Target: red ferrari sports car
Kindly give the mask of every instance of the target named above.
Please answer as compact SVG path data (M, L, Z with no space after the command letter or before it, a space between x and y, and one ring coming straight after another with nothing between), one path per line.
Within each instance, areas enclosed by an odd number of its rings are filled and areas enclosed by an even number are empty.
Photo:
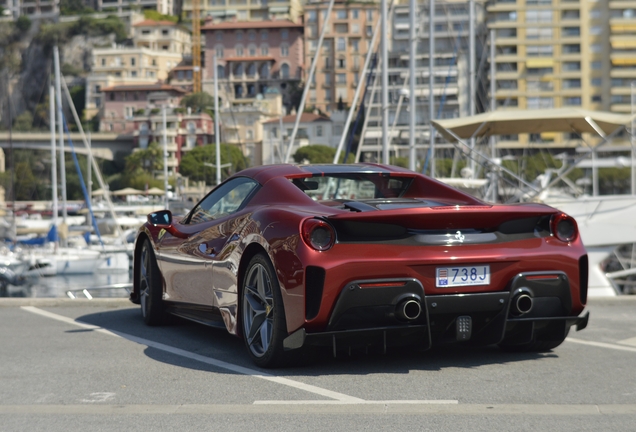
M588 260L574 219L551 207L540 204L495 205L484 202L426 176L399 167L371 164L347 165L272 165L246 169L227 179L202 199L186 216L178 220L167 210L152 213L137 234L134 255L134 286L130 300L140 305L146 324L160 325L168 313L209 325L221 327L244 340L249 355L259 367L273 367L291 363L306 346L327 346L334 351L374 347L384 350L393 345L413 345L422 349L441 343L496 344L510 350L549 350L561 344L573 324L579 331L587 325L589 313L582 314L586 303Z

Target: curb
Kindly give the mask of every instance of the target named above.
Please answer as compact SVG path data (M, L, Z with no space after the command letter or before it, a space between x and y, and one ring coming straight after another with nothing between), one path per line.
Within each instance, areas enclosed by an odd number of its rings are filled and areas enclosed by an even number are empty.
M61 306L66 307L72 306L79 307L93 306L94 307L137 307L127 298L105 298L83 299L57 298L0 298L0 308L5 307L18 307L25 306L48 307Z

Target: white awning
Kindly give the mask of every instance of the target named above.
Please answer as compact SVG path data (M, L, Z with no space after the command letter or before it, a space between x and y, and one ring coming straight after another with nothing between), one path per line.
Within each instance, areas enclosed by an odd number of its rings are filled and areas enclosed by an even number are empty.
M496 111L465 117L432 121L433 126L449 141L455 141L453 134L462 139L495 135L511 135L523 133L560 132L585 133L591 133L596 134L597 132L585 118L592 120L606 134L610 134L621 127L631 124L631 115L618 114L607 112L593 111L575 108L555 108L553 109L521 110L506 110Z

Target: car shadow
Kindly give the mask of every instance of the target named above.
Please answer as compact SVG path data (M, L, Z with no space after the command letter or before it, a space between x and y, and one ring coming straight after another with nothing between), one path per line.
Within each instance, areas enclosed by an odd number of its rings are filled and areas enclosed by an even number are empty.
M475 368L488 365L502 365L558 357L556 352L536 353L516 353L503 351L494 346L478 347L463 346L456 344L436 347L425 351L419 351L413 348L392 348L383 353L378 350L345 352L340 350L335 358L330 348L313 351L310 360L303 362L298 366L276 369L261 369L253 364L241 339L229 334L223 329L214 328L178 318L171 317L166 325L155 327L145 326L139 308L127 308L98 312L77 317L77 321L101 327L136 343L152 342L144 351L149 358L176 366L199 370L237 374L237 372L168 351L163 346L264 373L279 376L317 376L337 374L350 375L397 374L407 374L414 370L423 371L439 371L449 368Z

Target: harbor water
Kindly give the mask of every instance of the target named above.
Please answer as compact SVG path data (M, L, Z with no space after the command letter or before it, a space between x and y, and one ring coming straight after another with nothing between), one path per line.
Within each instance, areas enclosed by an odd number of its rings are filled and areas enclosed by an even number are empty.
M32 277L27 279L24 284L19 286L7 285L5 290L1 294L5 297L40 298L82 298L115 297L127 298L132 281L132 271L121 273L101 273L78 275L61 275L49 277Z

